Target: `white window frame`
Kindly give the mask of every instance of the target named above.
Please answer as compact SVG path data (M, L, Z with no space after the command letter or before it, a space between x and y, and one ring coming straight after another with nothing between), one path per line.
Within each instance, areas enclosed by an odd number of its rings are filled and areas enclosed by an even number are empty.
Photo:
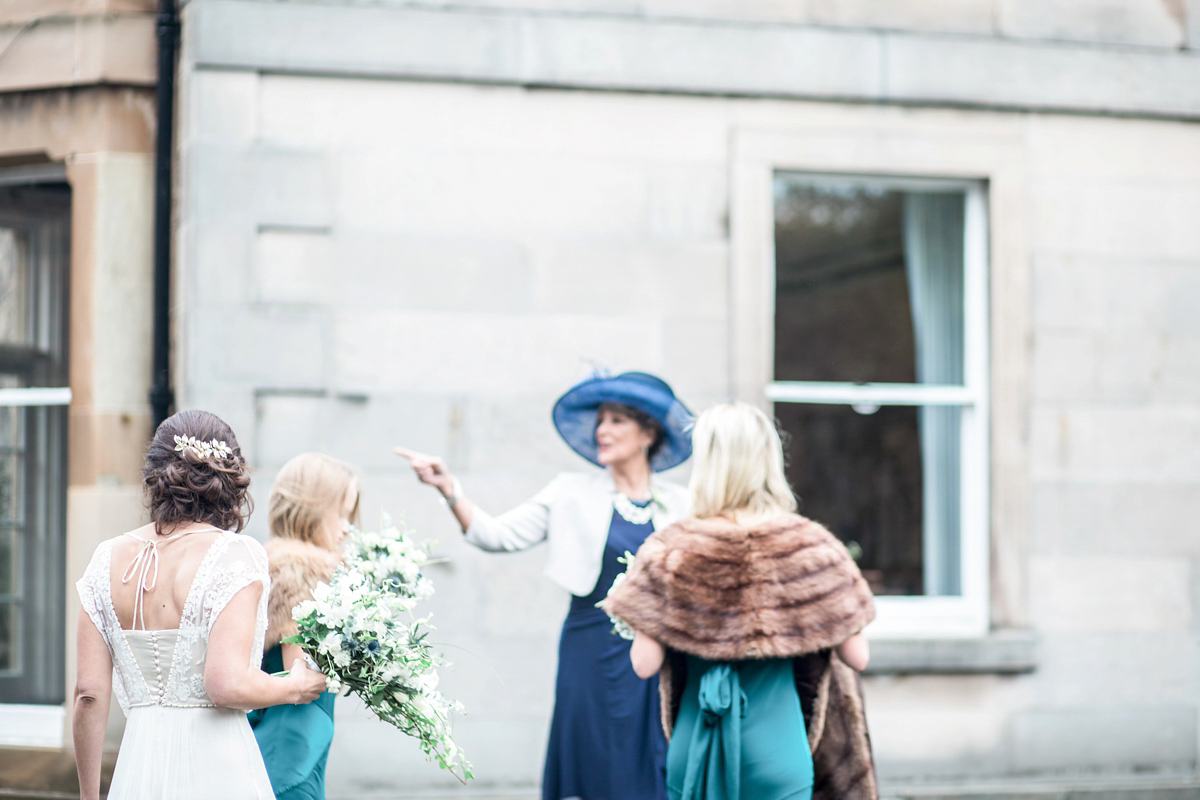
M919 636L934 633L944 636L976 636L986 632L988 583L987 552L988 508L988 365L986 192L982 182L814 174L788 172L819 183L828 179L896 190L961 191L965 198L964 231L964 385L786 381L772 381L765 386L765 397L772 402L878 406L953 406L961 409L960 554L961 596L881 596L876 598L877 618L871 627L871 634L883 638ZM775 263L772 238L771 263ZM774 284L772 280L772 309L774 305Z
M734 396L770 409L774 402L793 402L882 405L954 405L962 408L961 505L961 594L957 596L877 596L877 618L865 631L871 639L966 639L986 636L990 626L991 439L990 378L990 286L989 193L993 159L945 159L944 143L899 135L909 150L894 149L888 135L864 134L862 151L854 154L844 141L854 134L834 138L826 131L738 130L732 140L731 209L731 328L734 355L730 379ZM964 386L811 382L777 382L773 380L775 284L773 179L778 172L802 173L816 180L833 178L903 189L964 191L966 198L964 222Z
M34 747L61 747L64 740L65 707L61 705L34 705L14 703L0 703L0 745ZM72 394L70 387L25 387L0 389L0 407L66 406L71 404ZM0 171L0 185L15 185L66 180L66 166L59 164L11 168Z

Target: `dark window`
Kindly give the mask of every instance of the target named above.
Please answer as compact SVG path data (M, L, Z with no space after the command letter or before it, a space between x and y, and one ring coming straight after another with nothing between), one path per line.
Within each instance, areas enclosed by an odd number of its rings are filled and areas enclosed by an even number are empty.
M64 182L0 186L0 525L0 702L58 704L64 701L66 441L67 409L61 405L30 405L26 388L67 386L67 300L70 224L70 190Z
M962 410L957 402L944 403L931 393L965 386L964 265L964 190L927 190L879 181L825 179L782 172L775 179L775 382L795 382L787 402L776 402L775 413L788 436L789 478L801 501L801 512L826 524L849 544L876 593L903 595L958 595L961 590L961 466ZM868 386L895 393L891 399L855 403L852 393ZM816 392L821 384L844 384L840 401L822 401Z

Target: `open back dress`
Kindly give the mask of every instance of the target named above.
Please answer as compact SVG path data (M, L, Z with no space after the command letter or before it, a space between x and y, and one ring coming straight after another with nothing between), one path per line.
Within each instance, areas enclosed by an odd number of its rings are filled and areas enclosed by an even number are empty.
M221 531L211 543L198 566L184 604L178 628L162 630L122 629L113 602L113 539L100 544L77 588L83 607L107 643L113 662L113 691L127 719L108 799L154 798L158 800L273 800L274 796L260 751L243 710L217 707L205 691L204 678L209 636L221 612L238 591L257 581L264 585L257 613L254 645L244 654L248 666L258 667L266 628L269 579L267 556L260 543L247 536ZM139 596L152 562L157 563L156 543L126 533L144 544L130 565L118 564L116 576L138 574Z

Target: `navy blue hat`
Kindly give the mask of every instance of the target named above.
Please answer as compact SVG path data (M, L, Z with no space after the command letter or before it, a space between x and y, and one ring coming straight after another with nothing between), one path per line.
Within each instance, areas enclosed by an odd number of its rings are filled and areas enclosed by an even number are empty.
M616 376L596 375L575 385L556 401L552 414L557 430L570 447L590 462L599 465L595 435L597 409L604 403L621 403L648 414L664 427L664 441L649 464L653 471L664 471L687 461L692 452L691 431L694 419L692 414L676 397L668 384L655 376L639 372L628 372Z

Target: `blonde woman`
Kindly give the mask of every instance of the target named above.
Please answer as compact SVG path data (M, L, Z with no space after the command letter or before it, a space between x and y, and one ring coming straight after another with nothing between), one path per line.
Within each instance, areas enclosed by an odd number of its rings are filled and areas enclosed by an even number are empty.
M271 491L268 508L270 535L266 547L272 584L268 607L269 622L262 664L266 672L282 671L284 665L306 657L297 646L280 642L297 631L290 609L310 597L317 583L328 580L341 561L339 546L350 524L357 522L359 499L358 479L350 466L327 455L306 452L288 461L281 469ZM250 718L277 800L324 800L325 768L333 736L334 693L324 692L310 704L268 708L250 713Z
M647 538L627 577L604 606L637 631L630 655L635 672L642 678L659 673L664 727L670 739L667 756L667 785L671 800L807 800L811 797L845 800L874 800L877 793L857 674L868 662L868 645L861 632L874 615L872 595L845 547L821 525L794 513L797 505L784 476L782 447L773 423L759 410L743 403L720 405L700 415L693 433L692 517Z

